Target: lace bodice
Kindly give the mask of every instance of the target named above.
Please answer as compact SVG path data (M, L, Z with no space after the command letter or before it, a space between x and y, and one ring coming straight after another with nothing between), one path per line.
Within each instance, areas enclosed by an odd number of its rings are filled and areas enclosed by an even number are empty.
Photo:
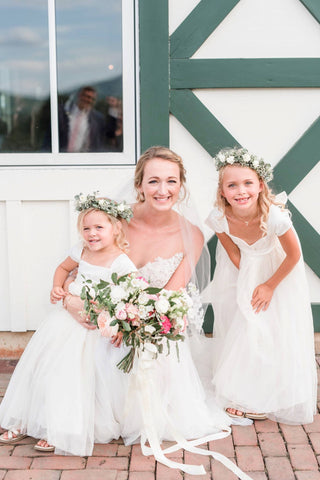
M178 267L181 262L183 258L183 253L179 252L170 258L166 258L158 257L153 261L148 263L139 269L139 272L153 287L160 288L164 287L168 282Z

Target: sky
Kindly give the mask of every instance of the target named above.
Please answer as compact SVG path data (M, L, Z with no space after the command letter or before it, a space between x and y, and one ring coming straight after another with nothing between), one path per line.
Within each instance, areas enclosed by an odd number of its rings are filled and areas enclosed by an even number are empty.
M122 32L121 19L121 0L56 0L57 71L58 89L61 92L72 89L84 84L91 84L116 77L122 72L121 37ZM0 91L10 92L19 95L36 97L40 99L48 96L49 90L49 49L48 26L48 0L1 0L0 7Z

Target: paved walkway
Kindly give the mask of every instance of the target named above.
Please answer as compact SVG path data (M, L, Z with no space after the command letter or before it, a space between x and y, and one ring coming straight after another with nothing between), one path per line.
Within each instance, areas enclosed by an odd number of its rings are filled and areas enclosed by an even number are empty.
M60 456L38 452L33 449L35 439L29 437L13 446L0 446L0 480L179 480L197 478L205 480L236 480L237 477L216 461L188 453L176 452L174 458L190 463L203 463L207 473L197 477L183 474L179 471L170 469L154 461L154 457L143 457L139 444L127 447L119 440L106 445L95 445L92 457ZM313 423L301 426L292 426L277 424L268 420L255 422L253 425L245 427L233 427L232 437L213 442L204 447L223 453L235 462L255 480L320 480L320 416L318 412ZM0 396L2 398L16 362L1 360L0 365ZM319 376L320 356L317 356L318 370ZM317 409L320 411L320 402Z

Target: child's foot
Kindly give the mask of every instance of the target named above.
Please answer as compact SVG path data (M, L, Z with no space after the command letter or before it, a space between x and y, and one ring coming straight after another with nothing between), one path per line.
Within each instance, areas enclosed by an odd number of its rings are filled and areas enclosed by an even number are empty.
M9 430L0 435L0 442L3 443L10 444L15 443L21 440L26 437L28 436L25 434L20 433L20 430Z
M37 444L34 445L34 449L38 451L47 452L53 452L55 449L55 447L51 445L49 445L47 441L42 439L38 441Z
M246 412L229 407L224 409L226 412L230 417L235 418L246 418L254 420L263 420L267 418L267 415L264 413L256 413Z

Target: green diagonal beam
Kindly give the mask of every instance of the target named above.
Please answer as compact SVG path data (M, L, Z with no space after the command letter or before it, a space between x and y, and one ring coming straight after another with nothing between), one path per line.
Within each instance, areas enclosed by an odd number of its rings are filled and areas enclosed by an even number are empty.
M292 214L292 221L300 240L304 258L305 261L309 266L317 275L320 279L320 236L318 233L308 222L290 201L288 201L288 208Z
M300 0L300 1L309 11L320 24L320 4L319 0Z
M224 19L240 0L201 0L185 20L184 20L170 37L171 55L177 58L189 58L194 54L215 29Z
M201 145L207 150L209 154L213 156L222 148L229 146L236 146L240 145L237 141L202 103L190 90L173 90L170 94L170 111Z
M274 88L283 87L287 88L294 87L320 87L320 58L267 58L263 59L171 59L170 66L170 81L172 89L215 88Z
M274 170L274 183L276 191L280 191L284 190L289 194L302 180L320 160L320 151L319 147L320 143L320 116L295 144L276 166Z

